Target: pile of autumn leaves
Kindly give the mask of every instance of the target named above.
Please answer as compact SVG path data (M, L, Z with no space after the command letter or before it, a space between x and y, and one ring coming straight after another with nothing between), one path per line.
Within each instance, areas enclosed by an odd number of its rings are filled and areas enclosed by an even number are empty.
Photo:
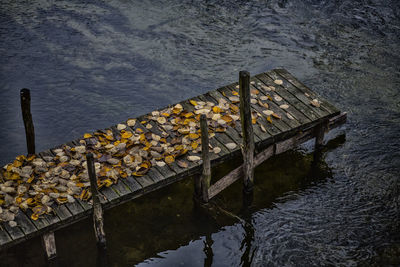
M188 162L196 162L201 160L200 155L201 149L200 114L206 114L208 121L210 138L214 137L215 133L225 132L228 126L234 127L240 118L238 105L239 101L238 92L232 90L232 95L218 99L218 103L189 100L192 109L185 109L180 104L158 111L154 111L140 120L132 119L108 129L85 134L78 145L72 147L67 145L53 150L54 154L40 157L36 155L28 156L18 156L13 163L5 165L0 172L0 221L8 222L11 227L16 226L15 217L19 209L30 212L32 220L37 220L41 215L51 212L53 204L71 203L79 199L87 201L91 198L90 187L87 169L86 154L92 152L95 158L95 168L98 179L98 188L108 187L129 176L144 176L154 164L161 168L174 162L181 168L188 168ZM251 103L266 108L263 112L271 124L273 119L281 119L279 115L270 110L267 102L272 100L271 96L262 95L254 88L251 92ZM210 146L210 151L217 154L221 152L221 148ZM254 125L261 113L253 112L253 123ZM232 149L236 148L236 143L226 143L225 147ZM289 105L283 104L279 107L286 110ZM273 91L273 87L265 87L265 91ZM265 127L260 123L260 128L265 131ZM275 95L276 101L280 101L280 97Z

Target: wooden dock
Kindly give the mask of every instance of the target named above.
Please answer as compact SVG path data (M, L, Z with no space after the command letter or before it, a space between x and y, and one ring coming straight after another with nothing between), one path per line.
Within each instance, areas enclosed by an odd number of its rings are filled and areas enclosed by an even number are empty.
M251 107L254 113L253 124L255 151L254 165L256 166L269 157L294 148L298 145L317 136L317 140L323 138L323 133L345 122L347 113L342 113L335 107L300 82L284 69L276 69L271 71L251 77L250 88L258 100L252 100ZM118 182L108 186L103 186L99 193L100 200L104 209L110 208L195 174L200 174L202 169L202 161L191 161L186 159L188 155L200 155L192 151L188 151L181 159L165 164L154 165L142 176L131 175L125 178L119 177ZM41 216L35 220L31 218L32 212L29 208L24 211L20 209L15 217L16 226L12 227L7 223L1 223L0 236L0 249L6 248L33 237L53 232L90 216L93 212L93 208L90 202L77 198L75 202L58 205L56 203L52 205L53 212ZM233 126L229 126L223 131L215 131L215 135L210 140L210 144L213 148L220 147L220 153L210 153L212 167L231 158L241 156L242 132L240 121ZM210 102L218 104L221 99L234 109L239 107L238 102L232 101L239 91L237 82L207 93L179 103L185 112L193 113L197 110L193 103ZM151 113L138 117L134 125L123 130L133 132L152 133L162 137L163 131L168 132L168 141L178 135L171 130L160 128L157 121L149 120ZM243 171L241 166L210 187L208 193L211 198L239 178ZM57 152L53 151L59 147L38 154L43 158L54 157ZM81 139L65 144L71 147L82 145ZM116 125L109 128L115 135L122 134ZM274 111L273 115L265 111L264 103L268 103L268 109Z

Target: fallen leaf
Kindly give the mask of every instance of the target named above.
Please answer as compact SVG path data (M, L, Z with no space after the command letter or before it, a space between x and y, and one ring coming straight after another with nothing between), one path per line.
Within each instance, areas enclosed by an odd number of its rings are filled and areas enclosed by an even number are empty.
M135 125L136 121L136 119L131 119L127 120L127 125L131 127L133 127Z
M310 101L311 105L312 105L316 107L320 107L320 101L317 99L312 99L314 100Z
M219 147L214 147L213 150L214 153L217 154L221 152L221 148Z
M165 124L166 122L166 118L164 117L158 117L157 120L157 122L161 124Z
M278 85L282 85L283 83L283 81L279 79L275 79L277 80L274 80L274 83Z
M278 96L279 95L274 95L274 97L275 101L280 102L278 101L282 101L282 97Z
M175 160L173 156L169 155L170 156L165 157L165 162L168 164L170 164L174 162Z
M272 121L271 116L267 116L267 121L271 123L272 125Z
M127 126L123 124L119 124L118 123L117 128L119 131L126 129Z
M285 104L283 104L279 106L280 108L284 109L288 109L289 107L289 105Z
M277 119L281 119L281 116L277 115L279 114L274 113L270 114L275 118Z
M286 115L289 119L294 120L294 118L290 113L286 113Z
M201 158L198 156L188 156L187 158L189 161L196 162L200 160Z
M188 163L187 162L182 160L178 160L177 162L176 160L177 165L182 168L187 168L188 167Z
M238 146L234 143L228 143L224 145L229 149L231 149L231 150L236 148Z
M194 100L189 100L189 101L193 106L197 106L198 105L196 101Z
M88 138L94 137L90 134L88 133L85 133L84 136L85 139Z
M263 110L262 112L266 115L268 116L273 114L274 112L271 110Z

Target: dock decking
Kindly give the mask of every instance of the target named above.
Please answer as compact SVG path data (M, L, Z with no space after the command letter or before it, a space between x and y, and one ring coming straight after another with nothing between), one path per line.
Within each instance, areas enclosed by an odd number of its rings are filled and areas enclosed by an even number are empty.
M275 145L269 153L278 154L292 148L298 144L314 137L316 127L323 124L331 128L343 123L346 119L346 115L300 82L284 69L276 69L271 71L251 77L251 89L256 89L258 94L264 98L277 118L264 113L265 109L258 103L253 102L251 108L257 113L256 118L257 123L253 125L256 152L261 152L266 148ZM131 176L124 178L119 177L118 182L108 187L103 187L100 191L100 198L104 208L107 209L145 194L194 174L201 173L201 161L187 161L186 156L181 159L188 167L182 167L175 161L164 166L153 165L144 176ZM1 223L0 234L0 249L6 248L33 237L61 228L88 217L93 211L92 206L86 201L77 198L75 202L60 205L52 204L53 213L43 215L36 220L31 219L32 212L29 208L25 211L20 209L14 219L18 226L12 227L7 223ZM241 155L240 149L242 132L240 123L236 123L234 127L228 126L225 132L216 132L214 137L210 139L210 146L222 148L218 154L211 153L211 166ZM237 82L206 93L180 103L185 111L193 112L196 107L189 100L218 103L220 99L224 99L227 103L231 103L230 97L237 94ZM150 132L161 136L162 132L156 121L149 120L147 114L137 118L136 124L127 130L134 132L139 128L145 133ZM53 149L39 153L40 157L54 156L56 152ZM72 147L80 145L79 139L66 144ZM120 134L115 125L109 128L116 134ZM210 197L214 196L218 190L212 187ZM144 125L143 121L153 126L151 128ZM310 103L315 99L319 100L315 104ZM174 137L176 133L166 131ZM226 145L234 142L235 147ZM187 155L195 155L190 150Z

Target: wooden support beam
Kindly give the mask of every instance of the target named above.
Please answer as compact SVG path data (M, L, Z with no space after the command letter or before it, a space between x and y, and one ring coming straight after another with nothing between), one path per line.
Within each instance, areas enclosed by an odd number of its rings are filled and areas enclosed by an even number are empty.
M99 196L98 188L93 155L94 154L90 153L86 155L87 163L87 168L89 176L92 196L93 206L93 215L94 229L96 237L97 245L100 248L106 248L106 239L104 229L104 225L103 212Z
M30 90L25 88L21 89L20 93L21 107L24 125L25 129L26 137L27 149L28 155L29 155L35 154L35 140L34 127L31 112L31 103Z
M282 153L294 148L294 147L311 139L314 138L316 133L315 128L311 128L292 137L288 139L279 142L275 144L268 147L261 152L256 155L254 159L254 168L269 158L274 155ZM209 199L213 198L215 196L244 175L243 170L243 164L233 170L222 178L220 179L212 185L210 187L208 191ZM329 129L337 127L345 123L347 118L347 114L348 113L344 112L330 119L327 124Z
M251 98L250 91L250 76L249 72L245 71L240 71L239 74L240 105L240 113L242 128L243 142L242 146L243 162L243 170L244 178L243 182L244 188L243 187L244 198L246 205L250 205L252 201L253 188L254 178L254 149L255 151L254 136L252 122L251 106L250 99Z
M210 186L211 178L211 168L209 150L209 142L208 127L206 115L202 114L200 117L201 140L202 150L202 174L195 177L195 199L202 203L206 203L209 201L208 190Z
M42 235L42 244L45 250L45 254L46 258L49 263L49 265L56 266L56 264L54 264L56 261L57 254L56 250L56 246L54 232L52 231L50 232L48 232Z

